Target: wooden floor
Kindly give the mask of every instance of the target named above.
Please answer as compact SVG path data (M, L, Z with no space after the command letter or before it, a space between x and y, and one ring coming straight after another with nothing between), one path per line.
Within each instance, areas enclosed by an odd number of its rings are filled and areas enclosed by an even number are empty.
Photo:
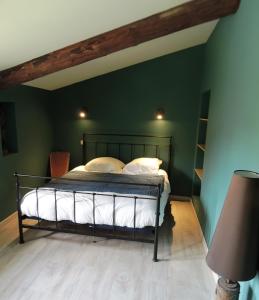
M204 261L205 255L198 223L191 204L187 202L173 201L172 210L175 221L175 225L172 230L172 221L168 220L162 227L159 246L159 254L160 262L152 263L152 255L153 245L135 242L108 240L100 238L96 239L97 243L93 243L93 237L78 236L80 235L40 233L30 230L25 233L26 244L21 245L17 244L16 220L11 219L5 224L4 233L0 229L0 283L0 300L56 299L95 300L134 300L165 300L169 299L178 300L208 300L213 298L215 284L213 278Z

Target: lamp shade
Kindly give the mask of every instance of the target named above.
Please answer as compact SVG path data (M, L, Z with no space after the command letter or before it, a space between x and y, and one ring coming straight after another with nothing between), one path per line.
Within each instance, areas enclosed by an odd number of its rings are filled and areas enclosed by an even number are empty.
M212 240L211 246L206 259L208 266L219 275L226 279L233 281L246 281L251 279L256 275L259 246L259 174L254 172L237 170L234 173L219 220Z

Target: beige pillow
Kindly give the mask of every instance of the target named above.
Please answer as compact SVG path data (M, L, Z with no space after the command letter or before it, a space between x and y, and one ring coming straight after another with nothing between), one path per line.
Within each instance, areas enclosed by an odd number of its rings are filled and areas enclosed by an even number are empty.
M123 162L115 158L111 157L98 157L88 162L85 166L85 170L89 172L93 172L112 173L121 173L123 168L125 165Z
M145 158L139 158L135 159L126 165L123 169L122 173L127 174L158 174L158 172L159 168L163 161L157 158L147 158L143 157Z

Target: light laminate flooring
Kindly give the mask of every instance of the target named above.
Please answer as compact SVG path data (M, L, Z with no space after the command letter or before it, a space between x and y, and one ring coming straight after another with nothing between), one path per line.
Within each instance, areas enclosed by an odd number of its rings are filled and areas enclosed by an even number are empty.
M169 299L176 300L208 300L213 299L215 284L211 273L205 264L205 252L202 242L202 235L192 206L190 202L173 201L171 209L174 216L175 224L173 228L170 216L161 228L158 254L160 261L156 263L152 262L153 244L97 238L69 234L40 232L29 230L25 233L25 244L19 245L17 241L16 220L10 221L9 225L5 227L5 238L0 247L0 300L28 300L33 299L68 300L118 300L165 300Z

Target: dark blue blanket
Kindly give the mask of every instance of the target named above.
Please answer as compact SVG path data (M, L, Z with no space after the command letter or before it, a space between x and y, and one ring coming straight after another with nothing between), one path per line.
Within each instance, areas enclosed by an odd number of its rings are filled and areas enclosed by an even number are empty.
M162 193L164 185L164 177L159 175L132 175L120 174L102 173L98 173L78 171L71 171L64 176L59 179L52 180L51 182L47 184L47 187L74 191L78 191L105 192L124 194L140 195L147 196L158 196L158 186L160 185L161 188L160 191ZM74 179L72 180L66 180L68 179Z

